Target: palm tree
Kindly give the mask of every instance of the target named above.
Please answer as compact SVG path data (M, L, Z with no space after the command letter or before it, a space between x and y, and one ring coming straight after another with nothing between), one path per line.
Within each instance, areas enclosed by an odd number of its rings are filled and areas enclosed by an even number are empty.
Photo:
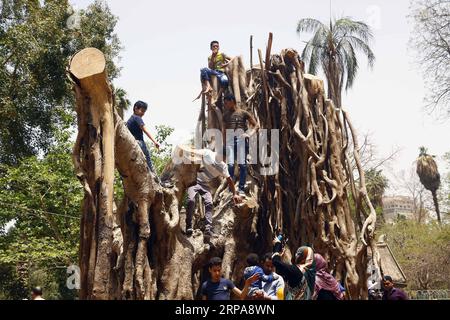
M437 191L440 185L440 175L438 171L437 165L435 161L433 156L427 154L427 149L424 147L420 147L420 154L417 160L417 167L416 171L419 177L421 182L427 190L431 191L436 212L438 221L441 225L441 220L438 201L437 198Z
M367 57L370 68L374 65L375 57L369 45L373 37L372 32L369 26L363 22L359 21L355 21L350 18L345 17L333 22L330 20L329 27L316 19L308 18L302 19L298 22L297 31L299 35L303 32L314 33L313 37L307 42L302 54L302 58L305 63L309 64L308 73L316 75L320 66L326 76L328 87L328 98L332 100L337 107L341 108L341 94L345 83L345 89L347 90L352 87L359 67L356 55L359 50Z
M124 111L128 110L131 104L130 100L127 97L127 93L124 89L120 88L113 88L114 96L114 103L121 118L123 119L124 117Z
M385 192L389 185L388 183L388 179L383 175L382 170L378 170L373 167L365 172L366 180L366 186L369 197L371 201L375 208L384 206L382 200Z

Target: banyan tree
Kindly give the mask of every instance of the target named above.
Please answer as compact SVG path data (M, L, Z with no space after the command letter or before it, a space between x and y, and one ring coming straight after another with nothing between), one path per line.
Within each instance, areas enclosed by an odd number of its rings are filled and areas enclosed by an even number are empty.
M286 49L277 54L271 54L271 36L264 57L259 49L259 61L246 71L242 57L233 58L226 71L230 79L229 89L235 94L239 107L253 113L262 131L267 133L268 138L263 147L258 140L257 158L250 161L247 180L248 192L242 203L235 205L230 192L223 181L216 181L212 189L214 202L213 221L214 236L206 242L200 229L205 221L200 207L194 215L194 233L190 238L185 235L183 199L186 189L194 184L199 166L201 153L183 146L175 147L173 161L167 165L161 179L173 183L169 189L156 184L147 169L145 158L139 146L114 108L113 94L107 80L104 55L95 48L84 49L72 58L69 69L77 102L78 134L73 151L73 158L77 176L84 188L80 241L81 299L195 299L207 274L206 263L213 256L222 257L224 276L241 285L246 256L252 252L263 254L271 250L275 233L279 228L289 239L286 246L287 258L301 245L310 245L327 259L332 273L345 284L351 299L367 298L367 270L368 252L377 255L374 238L376 214L367 194L363 169L359 160L357 135L347 112L334 106L331 100L326 99L322 80L305 72L303 63L295 49ZM209 129L221 129L222 100L215 90L211 97L203 97L199 121L202 133ZM261 149L277 159L275 170L268 170L267 163L259 160ZM124 191L123 199L114 198L114 178ZM280 148L270 148L277 136ZM373 260L378 268L376 255Z

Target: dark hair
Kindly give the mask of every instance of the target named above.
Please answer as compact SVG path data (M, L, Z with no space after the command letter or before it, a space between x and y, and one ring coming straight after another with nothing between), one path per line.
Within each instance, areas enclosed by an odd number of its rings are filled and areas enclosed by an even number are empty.
M274 255L270 252L267 253L263 256L261 261L264 263L265 262L268 260L272 261L272 256Z
M133 110L138 109L144 109L146 111L148 107L148 104L142 101L137 101L134 105L134 106Z
M222 259L218 257L214 257L210 259L208 264L208 268L211 268L215 266L221 266L222 263Z
M219 46L219 42L215 40L211 42L210 45L211 50L214 44L218 44Z
M252 253L248 255L246 260L249 266L254 266L258 265L258 262L259 258L257 254L253 253Z
M32 293L36 295L42 295L42 288L38 286L39 287L36 287L32 288Z
M385 275L384 277L383 275L383 280L386 281L393 282L393 280L391 276L387 275Z
M224 100L227 101L234 101L232 102L236 103L236 99L234 95L231 93L229 93L225 95Z

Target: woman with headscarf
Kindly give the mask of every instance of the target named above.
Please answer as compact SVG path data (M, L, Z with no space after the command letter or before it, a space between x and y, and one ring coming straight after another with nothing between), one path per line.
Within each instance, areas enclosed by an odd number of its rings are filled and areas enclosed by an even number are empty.
M272 259L273 264L276 268L276 272L284 278L286 282L286 300L311 300L314 292L315 276L315 268L314 253L312 248L304 246L299 248L296 253L295 256L294 264L289 264L282 261L281 256L283 255L284 251L276 238L275 242L274 253Z
M327 270L327 263L321 254L315 253L314 258L316 265L315 281L313 299L320 300L343 300L343 294L337 281Z

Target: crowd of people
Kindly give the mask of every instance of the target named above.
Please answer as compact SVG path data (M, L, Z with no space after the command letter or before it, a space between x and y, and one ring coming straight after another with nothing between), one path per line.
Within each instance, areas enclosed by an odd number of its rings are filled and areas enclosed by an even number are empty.
M257 255L253 253L248 255L247 260L248 267L243 271L244 286L242 290L238 289L232 281L221 277L222 260L217 257L211 259L208 265L210 278L202 284L201 293L203 300L230 300L233 294L235 299L262 300L342 300L347 299L344 286L329 273L327 262L321 254L315 253L312 248L305 246L298 248L291 264L283 260L284 250L278 238L275 238L273 252L268 253L259 259ZM394 282L390 276L385 275L381 281L382 293L379 300L408 300L407 294L403 290L394 287Z

